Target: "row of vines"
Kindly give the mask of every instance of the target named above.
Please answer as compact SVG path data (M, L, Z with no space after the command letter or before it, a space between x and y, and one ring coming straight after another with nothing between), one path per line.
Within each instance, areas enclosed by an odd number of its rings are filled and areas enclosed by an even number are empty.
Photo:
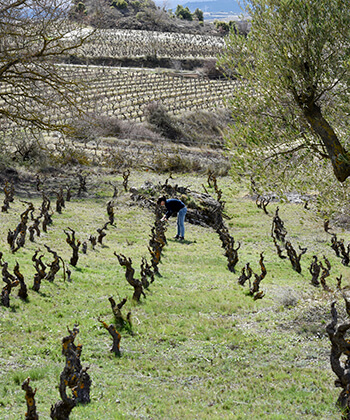
M224 45L223 39L215 36L173 33L148 31L130 30L105 29L98 31L77 52L78 56L86 58L107 57L113 58L130 57L142 57L149 56L166 57L175 59L186 58L213 58L222 52Z
M44 115L47 121L67 119L73 116L77 108L89 113L116 117L123 120L141 121L145 119L144 112L147 105L153 102L160 102L168 112L174 115L188 111L203 110L214 110L225 106L225 98L232 97L237 82L233 80L211 80L191 74L175 73L153 70L117 68L98 66L86 66L60 65L59 71L61 76L69 80L76 80L76 85L65 93L69 95L74 94L74 106L69 110L65 107L54 106L55 102L51 98L48 92L44 92L40 85L34 87L37 95L40 99L41 108L40 113ZM7 95L6 104L1 100L1 107L19 109L18 96L14 90L12 96ZM20 110L24 109L23 104L25 100L29 106L34 108L38 105L31 96L21 96ZM12 87L2 85L0 93L12 91ZM8 127L8 123L3 122L2 127Z
M151 102L161 102L168 112L172 114L177 114L198 109L213 110L224 106L225 98L232 96L236 82L231 80L209 80L204 78L177 76L170 73L144 70L140 69L121 69L97 67L90 67L86 75L89 79L88 92L84 106L89 108L90 112L98 110L101 114L127 119L143 121L144 117L144 107ZM68 67L64 70L69 73L73 69ZM72 71L77 72L76 67Z

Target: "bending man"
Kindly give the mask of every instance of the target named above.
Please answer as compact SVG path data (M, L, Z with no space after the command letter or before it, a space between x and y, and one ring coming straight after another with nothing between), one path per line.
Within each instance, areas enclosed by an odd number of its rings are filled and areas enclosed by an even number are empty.
M165 206L167 210L166 214L162 217L161 221L167 221L172 214L177 213L177 234L175 237L175 239L182 241L184 240L185 230L184 222L187 211L187 207L185 205L181 200L177 199L166 199L164 195L158 198L157 203L158 205Z

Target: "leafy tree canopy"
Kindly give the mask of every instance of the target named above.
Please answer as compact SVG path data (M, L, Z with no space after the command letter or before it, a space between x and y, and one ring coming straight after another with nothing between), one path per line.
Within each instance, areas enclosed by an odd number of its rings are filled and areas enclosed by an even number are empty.
M285 181L293 182L294 173L304 174L304 186L310 187L316 178L334 182L332 172L339 181L344 182L350 175L349 133L350 121L349 93L350 81L350 8L347 0L253 0L245 2L246 10L251 17L251 30L246 37L231 33L227 39L225 52L218 62L231 77L237 77L237 90L230 102L234 121L229 139L236 173L241 174L248 172L262 181L266 173L270 172L269 185L275 187Z
M203 11L198 8L196 8L192 16L202 22L204 21L204 16Z
M177 5L177 7L175 13L176 17L186 20L191 21L193 20L193 17L188 7L185 7L185 8L181 5Z

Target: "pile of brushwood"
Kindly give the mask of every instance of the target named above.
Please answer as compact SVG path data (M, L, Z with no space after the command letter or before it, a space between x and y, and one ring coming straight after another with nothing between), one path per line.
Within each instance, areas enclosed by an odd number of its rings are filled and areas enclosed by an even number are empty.
M139 205L148 208L153 208L156 206L157 198L163 195L169 198L177 198L184 202L187 207L186 221L193 224L208 227L216 228L222 225L224 215L222 203L214 198L208 193L202 193L194 191L187 187L172 185L171 186L167 179L164 184L159 184L155 185L148 181L145 182L139 189L133 188L130 189L132 200Z

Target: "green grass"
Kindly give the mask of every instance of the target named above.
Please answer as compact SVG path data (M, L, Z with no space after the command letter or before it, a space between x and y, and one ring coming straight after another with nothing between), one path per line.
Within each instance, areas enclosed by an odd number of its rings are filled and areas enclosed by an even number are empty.
M182 244L171 239L175 232L175 220L170 221L167 232L168 242L162 257L160 273L139 304L132 301L132 291L125 279L124 270L112 252L120 253L132 258L137 278L142 256L149 257L147 247L154 216L150 211L133 204L126 192L116 199L116 224L108 229L102 248L99 244L93 252L89 243L87 255L80 254L77 268L71 267L72 282L64 282L61 271L53 283L43 282L39 294L31 290L34 273L31 257L38 247L45 253L44 262L52 261L43 244L57 251L68 265L71 254L63 229L72 227L81 241L85 240L108 220L105 206L110 197L95 183L99 199L73 199L61 213L52 215L54 222L36 243L26 242L26 247L12 255L6 242L7 229L14 229L25 206L16 198L8 213L0 213L1 249L11 269L17 260L29 289L28 302L18 299L16 288L11 294L11 308L0 307L0 403L1 419L23 419L26 406L21 384L26 377L30 376L32 388L37 388L36 400L40 419L48 419L51 405L59 400L58 384L64 361L61 351L61 340L74 323L79 323L80 331L76 341L83 344L82 365L88 367L92 379L91 404L73 408L71 419L107 420L118 419L337 419L341 416L334 405L340 390L334 387L334 376L329 363L330 344L325 332L325 326L330 320L330 302L337 297L340 310L343 304L339 295L311 287L308 269L313 255L326 255L332 263L331 275L326 281L335 290L335 277L342 273L346 286L350 268L343 267L330 248L330 236L324 232L322 220L300 206L278 203L280 216L284 222L294 247L307 246L308 250L301 260L302 274L293 271L289 260L279 260L270 237L272 219L277 203L270 203L267 216L247 196L244 187L232 185L230 178L218 178L226 202L227 226L237 242L241 243L236 275L229 272L218 235L214 230L186 224L186 242ZM114 322L108 296L118 299L129 298L122 313L131 311L134 335L122 330L121 357L117 359L109 350L112 344L111 337L98 321L99 316L107 323ZM245 287L238 286L237 280L243 266L249 261L254 271L259 273L259 255L264 252L267 275L261 284L266 296L261 300L253 301ZM200 190L207 179L183 174L170 182ZM138 187L145 181L145 173L132 173L129 185ZM153 182L164 182L163 178L149 174ZM339 231L339 237L350 240L349 233ZM32 199L37 209L42 200Z

